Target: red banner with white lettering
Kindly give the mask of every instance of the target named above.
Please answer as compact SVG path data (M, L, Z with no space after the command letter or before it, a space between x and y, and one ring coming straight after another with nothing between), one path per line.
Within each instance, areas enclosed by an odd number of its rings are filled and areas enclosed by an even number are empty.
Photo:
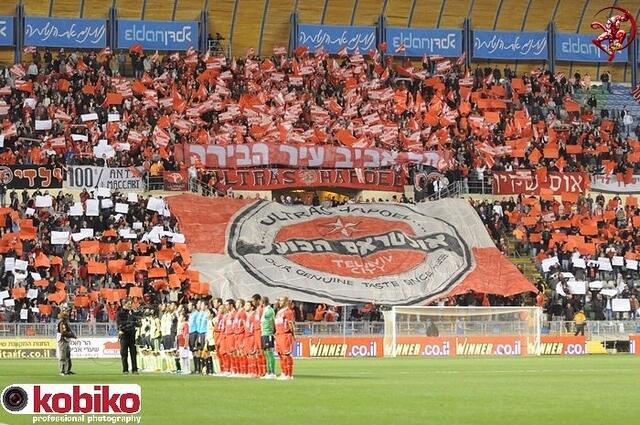
M515 194L536 195L561 195L564 193L585 193L589 188L589 177L587 173L573 172L563 173L555 172L551 172L546 175L546 179L541 180L538 175L530 173L504 172L495 172L493 180L493 193L503 195Z
M230 170L216 169L216 173L219 189L250 190L265 190L330 187L335 188L362 189L403 192L406 179L404 173L390 170L320 169L294 170L288 169L242 169Z
M376 148L357 148L327 145L303 145L262 143L235 145L207 145L185 144L175 149L175 156L178 161L184 160L189 165L199 162L204 168L218 168L229 169L277 165L292 168L378 168L411 163L427 165L437 168L445 168L447 161L446 154L435 151L430 151L417 153L411 152L397 152Z

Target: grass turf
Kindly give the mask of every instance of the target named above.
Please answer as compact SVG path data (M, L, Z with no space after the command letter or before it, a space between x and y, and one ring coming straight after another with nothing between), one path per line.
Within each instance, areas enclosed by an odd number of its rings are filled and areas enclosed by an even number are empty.
M119 362L115 360L83 360L74 362L75 376L61 377L57 375L57 362L50 360L0 361L0 387L15 383L139 383L142 387L141 424L235 424L267 425L299 424L303 425L408 424L605 424L609 425L637 423L640 413L640 356L612 356L426 359L422 358L325 360L300 360L295 363L296 378L292 381L264 381L212 377L147 374L124 376L119 373ZM0 424L32 424L32 416L11 416L0 408Z

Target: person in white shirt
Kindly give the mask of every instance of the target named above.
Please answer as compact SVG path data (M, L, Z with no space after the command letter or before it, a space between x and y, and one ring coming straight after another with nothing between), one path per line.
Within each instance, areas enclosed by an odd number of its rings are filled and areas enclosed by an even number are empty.
M624 112L623 123L625 127L626 131L626 136L629 137L632 129L633 122L633 118L629 112L625 108Z

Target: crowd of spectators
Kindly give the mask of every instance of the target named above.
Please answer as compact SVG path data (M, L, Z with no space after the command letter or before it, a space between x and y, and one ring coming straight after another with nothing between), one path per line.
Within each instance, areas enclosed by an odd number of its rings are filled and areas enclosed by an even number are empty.
M571 99L576 90L591 90L591 76L553 74L540 67L518 76L509 69L477 68L465 71L461 64L438 58L425 58L421 66L406 60L381 59L378 51L334 58L320 51L312 54L302 49L289 58L279 50L271 57L258 58L251 52L237 60L193 52L160 56L136 47L127 52L96 52L34 51L23 63L0 68L1 165L28 164L136 166L158 177L162 171L187 170L190 178L206 182L211 194L218 193L216 178L197 161L190 167L176 151L183 143L214 144L266 142L307 143L377 147L397 151L437 151L447 159L438 182L429 182L436 194L449 182L460 181L467 189L469 180L482 180L492 172L524 169L563 172L575 171L615 173L623 179L640 169L640 127L627 111L596 110L597 100L591 95L582 106ZM628 265L636 259L638 206L634 201L578 199L526 198L522 196L500 203L474 205L500 249L506 250L507 235L515 235L520 251L539 260L558 257L558 264L545 269L545 288L551 288L551 307L557 302L556 280L570 279L561 273L572 273L575 280L612 282L621 296L638 294L633 282L638 273ZM82 288L90 295L100 288L117 288L121 283L109 273L102 277L89 273L83 281L74 284L90 257L78 252L78 243L60 246L47 243L53 228L67 226L74 232L88 224L65 214L61 206L72 202L66 194L54 197L54 207L39 208L27 215L34 197L10 197L12 204L3 232L3 240L24 226L36 228L36 238L23 240L26 259L57 254L64 260L45 269L32 265L24 281L26 290L41 282L37 299L22 298L27 306L51 305L47 297L65 288L71 294ZM177 231L170 218L144 208L144 198L130 208L133 212L114 222L109 208L101 210L94 237L98 243L118 243L117 230L141 221L140 234L151 231L156 224L164 225L164 231ZM77 310L80 317L109 315L109 305L91 295L90 304ZM153 294L153 280L136 270L134 282L144 286L144 295ZM135 245L127 252L107 253L129 261L146 253ZM612 271L603 270L599 258L624 257L625 265L613 264ZM144 247L151 251L175 248L165 237L161 242ZM188 296L188 278L176 288L178 296ZM3 273L2 287L13 290L17 286ZM162 268L154 258L148 268L171 270L172 260ZM599 298L588 290L582 303L591 303ZM36 129L37 123L50 120L51 129ZM575 266L576 255L587 262L584 268ZM610 91L609 74L600 78ZM134 79L124 78L127 70L132 68ZM112 149L104 149L100 142L105 139ZM483 298L461 302L486 303ZM31 272L38 273L42 279L33 279ZM123 200L112 194L113 203Z

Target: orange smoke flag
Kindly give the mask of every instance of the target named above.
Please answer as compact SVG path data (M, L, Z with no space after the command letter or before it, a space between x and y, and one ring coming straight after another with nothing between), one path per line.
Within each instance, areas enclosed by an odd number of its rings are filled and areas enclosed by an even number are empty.
M123 103L123 95L119 93L107 93L107 94L104 101L102 106L119 105Z
M143 47L141 44L137 43L135 44L133 44L129 49L129 53L135 53L139 55L142 55L143 53Z
M580 234L586 236L594 236L598 235L598 230L596 225L588 224L582 224L580 227Z
M537 164L541 158L542 156L538 149L536 148L534 148L530 154L528 156L529 161L533 164Z
M129 297L134 298L143 298L143 294L142 289L143 288L134 286L134 287L129 288Z
M151 278L160 278L167 277L167 274L166 269L162 268L151 268L148 273L148 277Z
M122 259L118 259L120 260L112 260L108 261L107 266L108 272L111 273L120 273L126 264L126 261Z
M116 247L116 251L120 253L130 251L132 250L132 243L129 241L121 241L117 243Z
M74 299L74 306L76 307L85 308L83 307L88 307L89 305L90 300L88 296L76 296Z
M565 100L564 104L565 108L569 113L574 112L580 112L580 105L577 103L573 101L569 100Z
M88 264L88 273L91 274L99 275L103 275L107 273L107 266L105 263L94 261L89 261Z
M357 140L357 138L352 135L351 132L345 129L341 129L336 132L336 137L342 144L346 146L353 147L353 145Z
M517 91L520 91L525 89L524 81L520 78L513 78L511 81L512 88Z
M59 79L58 82L58 90L65 92L68 92L70 87L70 83L68 80L64 79Z
M543 148L544 158L555 159L559 157L559 150L557 145L548 145Z
M486 122L493 123L499 123L500 121L500 113L498 112L490 112L488 111L484 113L484 114Z
M156 259L163 262L168 261L172 261L175 254L175 251L171 249L163 249L157 252L156 253Z
M146 89L146 86L139 80L137 80L133 82L132 87L132 91L137 94L143 94Z
M53 314L52 313L52 306L48 304L38 304L38 309L40 314L46 316Z
M24 288L19 287L17 288L13 288L11 292L12 296L12 298L17 300L18 299L24 298L27 296L26 289Z
M52 265L49 259L44 253L41 253L36 256L35 262L34 264L36 268L45 267L43 268L48 268Z
M100 249L98 241L86 241L86 240L80 242L80 250L81 254L86 255L99 254L99 249Z

